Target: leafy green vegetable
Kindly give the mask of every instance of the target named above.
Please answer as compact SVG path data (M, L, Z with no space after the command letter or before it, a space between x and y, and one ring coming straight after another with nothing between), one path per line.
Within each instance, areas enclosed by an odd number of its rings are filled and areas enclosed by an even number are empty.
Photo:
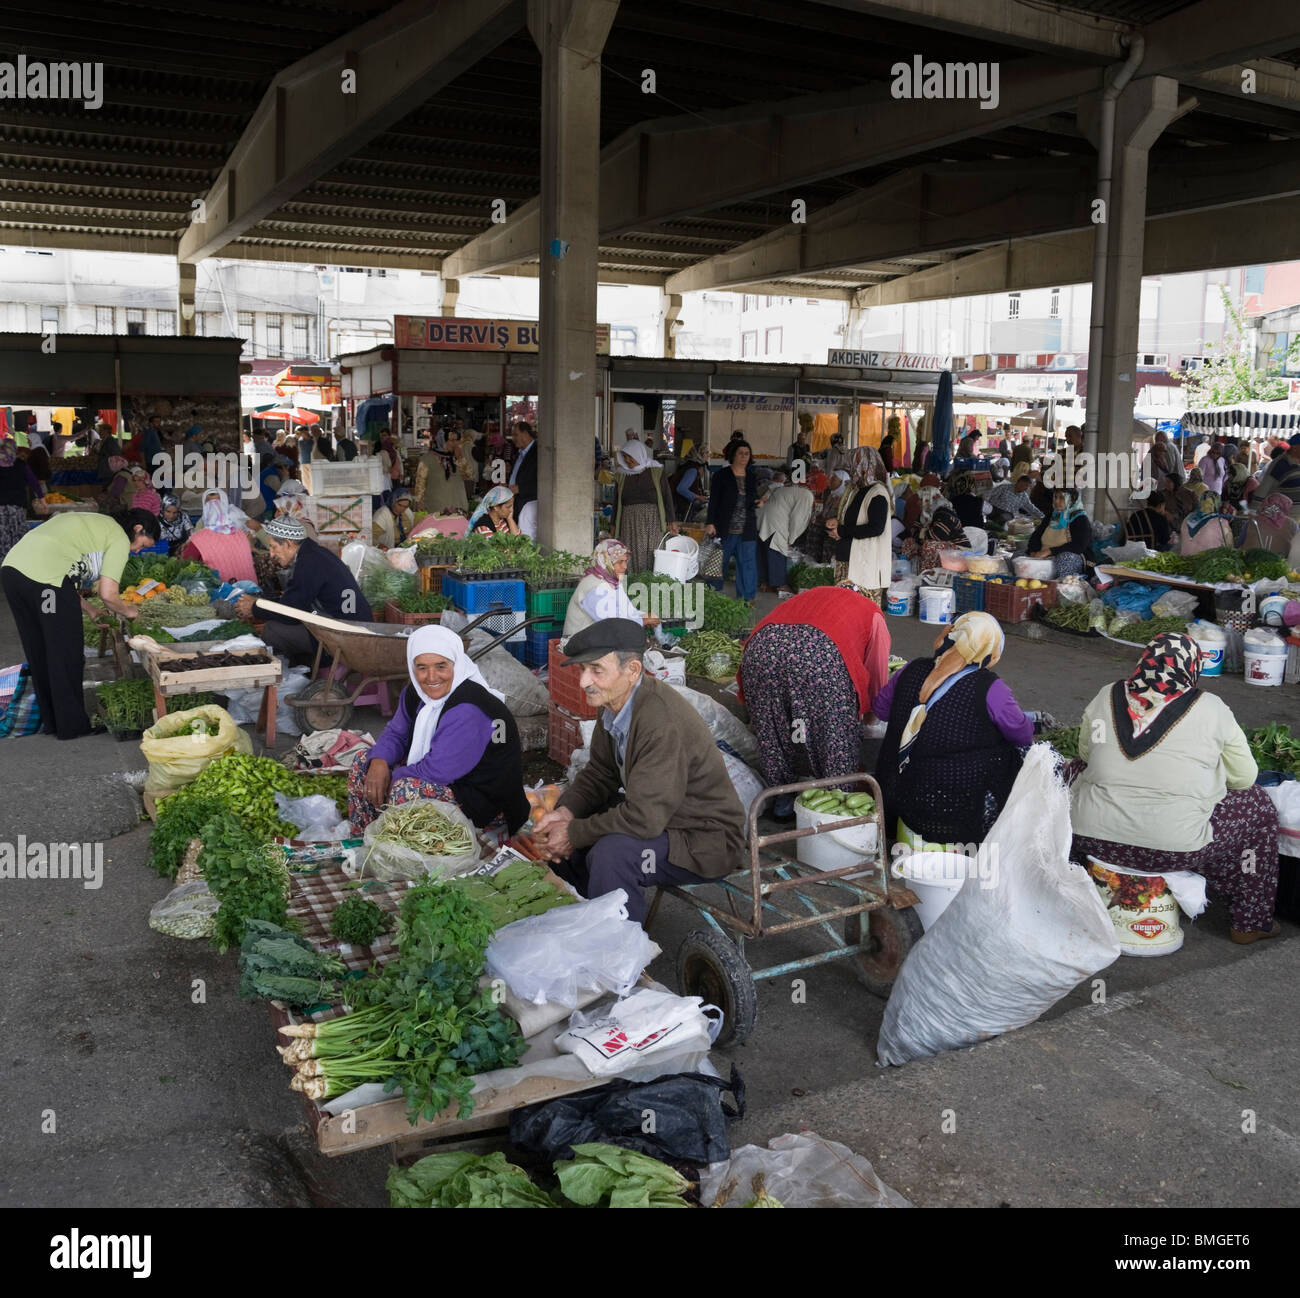
M392 1167L386 1182L393 1208L553 1208L558 1206L531 1182L524 1170L506 1161L504 1154L497 1152L484 1156L460 1152L428 1155L408 1168Z
M710 630L690 633L681 640L680 645L686 652L686 673L722 680L734 677L740 664L743 651L738 641L721 631Z
M1300 776L1300 740L1293 737L1288 726L1277 721L1262 727L1246 731L1251 752L1261 770L1273 770Z
M220 901L211 943L219 953L243 942L246 920L264 920L283 927L288 919L286 907L290 888L290 875L282 853L272 845L248 830L234 814L224 811L205 823L199 834L202 844L197 863L211 891Z
M126 680L102 683L96 687L96 693L104 709L104 724L109 731L132 730L145 730L153 724L154 696L152 682L145 678L134 678ZM167 712L172 713L215 703L215 695L203 693L186 696L174 696L167 700Z
M1186 632L1187 623L1184 618L1170 616L1153 618L1135 622L1122 622L1113 624L1109 633L1115 638L1126 642L1145 646L1157 634L1164 632Z
M1090 629L1091 617L1089 605L1085 603L1061 603L1046 612L1047 621L1056 626L1084 633Z
M539 863L525 861L511 864L490 877L463 875L447 881L447 886L468 895L485 910L495 929L525 917L541 913L561 905L573 904L575 900L569 893L561 891L546 878L547 868Z
M688 1206L680 1196L692 1185L673 1169L660 1161L635 1151L600 1143L573 1145L574 1159L554 1164L563 1196L579 1206L596 1206L606 1200L609 1208L679 1208Z
M352 895L343 899L337 906L331 919L330 930L331 934L343 941L358 946L370 946L379 935L392 928L393 919L371 900L357 895Z
M797 562L788 569L787 578L788 583L793 590L798 591L820 586L834 585L834 566L815 566Z
M341 979L348 969L340 958L317 951L309 942L287 930L262 920L248 918L240 948L239 962L241 973L239 996L279 1000L295 1006L307 1006L340 1000L342 995Z
M402 595L395 601L398 608L405 612L422 614L437 613L451 607L451 600L445 596L431 592L416 592Z
M1041 738L1053 747L1065 758L1072 759L1079 757L1079 742L1080 726L1059 726L1045 732Z
M703 598L703 630L738 632L747 630L751 624L754 614L753 608L744 601L724 596L710 589L706 589Z

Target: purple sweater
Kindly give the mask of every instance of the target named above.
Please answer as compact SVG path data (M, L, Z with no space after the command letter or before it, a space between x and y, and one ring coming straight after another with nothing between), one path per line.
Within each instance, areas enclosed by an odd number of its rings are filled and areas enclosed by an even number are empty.
M382 759L390 766L392 781L407 778L446 785L466 775L478 765L492 737L492 720L472 703L460 704L444 712L437 727L429 750L422 760L412 766L406 764L413 736L414 722L406 713L407 686L403 690L395 713L370 752L369 760Z
M1019 706L1005 681L999 678L990 685L986 698L987 714L1001 733L1011 743L1020 747L1030 746L1033 741L1033 723ZM872 713L881 720L888 720L898 673L877 693L872 702Z

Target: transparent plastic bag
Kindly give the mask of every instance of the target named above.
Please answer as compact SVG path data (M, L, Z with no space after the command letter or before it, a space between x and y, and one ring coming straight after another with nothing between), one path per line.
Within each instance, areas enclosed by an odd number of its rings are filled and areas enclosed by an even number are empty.
M1152 603L1152 615L1156 617L1189 617L1198 608L1199 600L1195 594L1187 591L1171 590Z
M165 935L187 940L210 937L214 930L216 913L220 905L218 898L211 893L207 883L201 881L181 883L151 908L149 919L149 927Z
M761 1189L785 1208L912 1207L909 1201L881 1181L869 1161L842 1144L822 1138L812 1131L775 1137L766 1149L750 1144L735 1150L728 1162L710 1164L699 1176L701 1203L707 1207L745 1208ZM721 1205L716 1201L726 1192Z
M363 831L362 872L365 876L387 881L414 880L451 878L475 868L481 860L476 828L460 808L452 803L429 798L430 803L453 824L459 824L469 831L472 847L467 853L433 857L399 843L379 841L379 837L393 811L409 809L420 801L404 803L381 814Z
M1090 602L1094 595L1093 589L1082 577L1076 576L1063 578L1058 584L1058 598L1061 603L1068 604L1086 604Z
M627 996L645 968L661 951L640 925L627 917L627 893L619 889L593 899L519 920L497 931L487 949L485 966L492 976L501 978L517 997L538 1006L549 1001L575 1009L581 992L596 989Z
M295 826L300 832L294 837L306 841L338 841L351 836L349 820L339 817L337 806L333 798L318 794L295 798L291 798L282 793L275 793L275 799L281 819Z

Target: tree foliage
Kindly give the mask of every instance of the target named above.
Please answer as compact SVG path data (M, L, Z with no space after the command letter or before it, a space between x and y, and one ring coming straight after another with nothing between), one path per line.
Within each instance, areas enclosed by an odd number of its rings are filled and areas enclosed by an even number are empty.
M1222 342L1207 347L1207 357L1201 367L1184 375L1182 381L1190 409L1195 410L1247 401L1272 401L1284 399L1288 396L1288 381L1280 371L1292 366L1300 356L1300 335L1292 339L1284 357L1275 358L1269 367L1262 369L1255 366L1244 315L1232 302L1226 290L1220 287L1226 322Z

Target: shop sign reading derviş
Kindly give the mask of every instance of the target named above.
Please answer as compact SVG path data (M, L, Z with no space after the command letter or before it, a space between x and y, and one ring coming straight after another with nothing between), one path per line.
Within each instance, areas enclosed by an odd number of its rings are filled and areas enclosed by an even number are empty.
M540 348L540 325L534 321L441 317L420 317L397 315L394 319L394 337L398 348L419 349L515 352L538 352ZM610 328L608 324L596 324L596 354L609 354Z

